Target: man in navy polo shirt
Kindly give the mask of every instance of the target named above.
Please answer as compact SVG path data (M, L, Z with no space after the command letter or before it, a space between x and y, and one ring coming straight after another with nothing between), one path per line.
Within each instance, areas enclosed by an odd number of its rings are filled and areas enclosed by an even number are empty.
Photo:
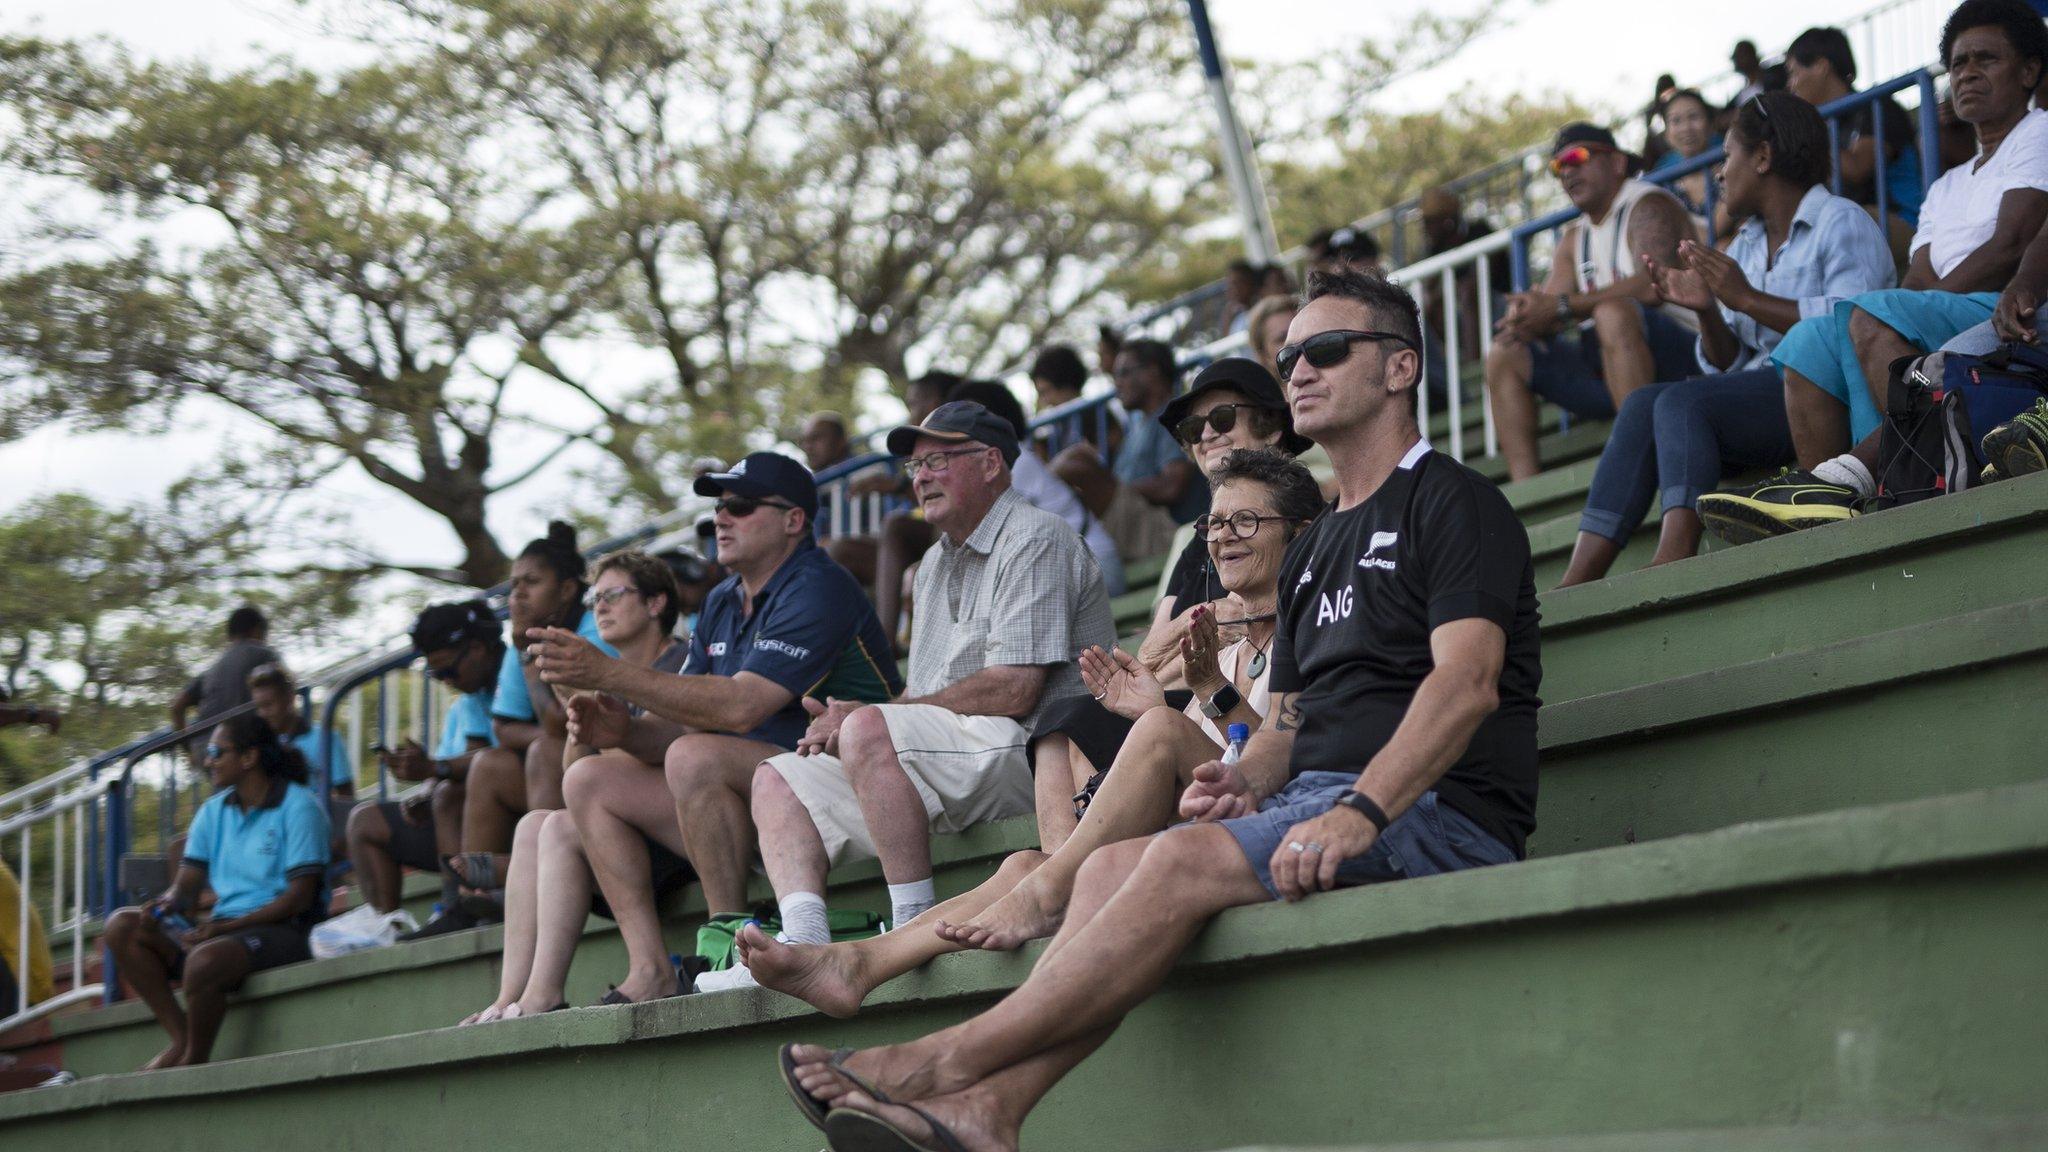
M734 574L713 590L702 611L680 676L612 660L566 629L539 630L531 647L541 679L553 686L581 690L568 707L572 734L580 745L625 750L643 763L646 771L592 770L588 759L570 767L564 788L584 850L629 950L629 973L615 991L635 1002L681 991L661 936L651 874L661 852L684 856L699 874L712 918L745 919L745 889L754 836L747 803L756 764L795 747L809 724L804 697L881 701L903 689L882 625L854 577L816 545L812 530L818 496L810 471L787 457L762 451L694 482L698 494L719 497L713 521L720 563Z

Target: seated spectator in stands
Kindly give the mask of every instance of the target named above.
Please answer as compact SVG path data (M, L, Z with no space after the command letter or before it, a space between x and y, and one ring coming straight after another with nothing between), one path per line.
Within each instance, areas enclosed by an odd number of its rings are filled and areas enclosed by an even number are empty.
M1311 270L1329 272L1345 269L1376 273L1381 271L1382 251L1378 242L1369 231L1348 225L1332 230L1323 230L1311 236L1305 245Z
M869 705L843 700L807 705L815 717L795 751L766 759L753 776L752 811L767 872L778 898L786 943L829 943L824 894L827 868L856 859L879 858L897 925L907 924L936 902L929 836L1033 811L1033 783L1025 748L1038 716L1067 698L1086 695L1075 659L1084 648L1114 644L1113 625L1100 573L1075 531L1058 517L1030 506L1012 489L1010 470L1020 454L1012 426L976 403L955 400L939 408L920 426L900 426L888 436L889 451L906 457L926 518L943 535L918 575L920 601L953 605L951 611L926 610L916 617L907 691L893 703ZM753 977L743 964L699 978L699 991L747 986Z
M1679 89L1666 98L1660 109L1660 117L1663 123L1662 137L1668 146L1652 171L1676 166L1696 158L1721 145L1721 136L1714 131L1714 113L1697 90ZM1709 171L1702 169L1674 180L1668 187L1685 205L1688 211L1700 221L1705 220Z
M810 474L789 458L765 451L697 481L697 493L718 498L719 547L733 575L713 593L679 676L609 658L564 630L547 630L536 642L536 664L546 682L581 693L570 705L579 743L618 751L580 760L568 774L571 825L549 822L541 840L575 838L622 933L629 969L614 991L618 1000L639 1002L680 991L661 932L656 891L695 872L713 918L727 924L748 914L745 889L755 836L746 805L758 764L797 746L808 725L807 700L874 701L889 699L903 686L879 623L853 578L815 546L809 524L817 493ZM523 1011L549 1008L560 994L528 977Z
M1091 447L1071 446L1054 460L1054 472L1077 491L1089 511L1103 520L1127 563L1166 552L1179 525L1190 522L1207 508L1207 489L1197 471L1156 418L1176 392L1177 370L1173 349L1152 339L1126 342L1116 359L1117 398L1126 413L1123 440L1108 469Z
M1950 16L1940 42L1948 66L1958 115L1975 128L1981 143L1978 158L1945 173L1929 190L1914 239L1911 265L1898 289L1866 294L1838 304L1830 314L1804 320L1788 332L1772 356L1785 378L1785 399L1799 468L1758 484L1701 497L1698 510L1709 529L1736 543L1852 518L1863 501L1876 495L1876 444L1893 360L1933 350L1991 317L2000 293L2017 269L2022 252L2048 218L2048 112L2031 108L2032 93L2048 67L2048 26L2023 0L1965 0Z
M872 579L862 581L872 589L875 606L886 633L894 639L903 611L903 576L930 545L935 536L914 504L910 478L899 471L891 471L894 487L889 490L911 504L888 515L878 544ZM936 369L912 381L905 392L908 421L920 422L944 402L949 391L964 381L961 375Z
M1645 253L1666 264L1675 263L1678 243L1698 236L1682 204L1669 193L1636 177L1636 159L1619 148L1609 130L1584 123L1565 125L1554 142L1551 165L1571 202L1585 215L1561 231L1549 275L1543 287L1511 296L1486 364L1486 386L1491 396L1500 446L1512 480L1528 479L1541 469L1537 448L1537 399L1549 400L1577 416L1610 418L1630 393L1656 380L1676 380L1695 374L1696 319L1690 311L1658 302L1639 258Z
M545 537L530 541L514 562L508 598L512 644L503 657L491 708L496 745L477 754L465 782L461 852L447 863L466 890L482 899L466 900L444 914L446 932L493 920L516 823L527 811L563 808L562 781L567 718L558 695L542 683L526 652L535 629L573 627L611 656L611 649L598 632L595 614L586 608L586 566L571 525L552 521Z
M250 701L246 678L256 667L280 662L280 658L267 644L268 621L259 609L245 605L231 612L226 622L227 644L215 661L191 680L173 700L169 709L173 729L181 731L195 723L204 723ZM187 753L198 768L206 737L197 735L187 742Z
M25 705L14 703L4 687L0 687L0 728L19 725L42 726L53 736L60 731L63 714L58 709L35 705Z
M987 883L932 908L911 925L867 940L823 945L781 944L752 926L742 930L736 942L743 960L762 985L796 996L833 1015L850 1015L873 988L942 954L962 947L1008 949L1052 933L1063 913L1081 863L1098 847L1161 830L1173 821L1175 801L1196 766L1219 755L1228 726L1241 723L1255 731L1270 712L1267 655L1273 634L1277 577L1286 547L1324 508L1321 493L1310 472L1280 453L1234 451L1215 475L1215 505L1198 523L1228 595L1217 607L1205 606L1183 643L1201 691L1182 710L1167 706L1161 685L1139 661L1120 650L1089 649L1080 656L1084 684L1120 715L1134 722L1138 738L1128 741L1112 766L1072 785L1079 795L1039 779L1039 849L1014 853ZM1233 644L1222 640L1217 608L1246 633Z
M1465 216L1460 198L1447 186L1430 189L1420 197L1419 206L1426 255L1435 256L1455 250L1493 233L1493 229L1482 218ZM1457 309L1460 326L1459 346L1461 362L1478 362L1482 353L1478 263L1463 267L1453 276L1459 296ZM1487 290L1495 318L1505 312L1506 295L1512 286L1509 252L1504 248L1487 257ZM1439 278L1429 277L1422 284L1426 335L1443 332L1443 305Z
M682 639L687 640L696 630L698 616L710 593L727 575L720 565L684 547L676 547L658 554L657 558L667 565L677 586L677 602L681 615Z
M1297 288L1286 266L1278 262L1267 265L1262 271L1258 295L1260 299L1275 296L1290 298L1297 296Z
M1699 315L1701 367L1715 374L1652 384L1631 394L1622 406L1592 480L1575 548L1561 587L1603 578L1656 497L1662 500L1661 532L1653 566L1696 555L1702 528L1695 504L1718 484L1725 468L1775 468L1791 461L1794 445L1782 402L1784 383L1769 357L1782 335L1803 317L1828 314L1839 301L1888 286L1895 276L1887 244L1877 224L1853 202L1826 191L1831 155L1826 124L1810 104L1787 92L1761 95L1739 110L1727 136L1723 200L1744 223L1725 254L1693 240L1680 245L1685 267L1651 267L1661 296Z
M1053 474L1048 466L1031 453L1022 452L1010 471L1014 489L1031 505L1061 518L1078 533L1098 563L1108 595L1119 596L1127 589L1123 567L1115 544L1102 521L1087 511L1076 493ZM972 380L961 383L949 395L948 402L965 400L980 404L1012 427L1021 446L1029 435L1028 421L1018 400L1006 386L994 381Z
M1055 344L1044 347L1034 360L1029 373L1035 392L1035 409L1041 415L1081 399L1088 374L1078 353L1071 347ZM1103 446L1096 416L1091 414L1072 420L1056 422L1038 431L1035 447L1048 460L1073 444L1085 442L1101 450ZM1119 440L1111 436L1109 447L1111 454Z
M1645 142L1642 154L1642 160L1646 169L1653 169L1659 164L1664 153L1669 150L1658 129L1659 116L1665 101L1679 87L1671 73L1659 74L1653 88L1653 98L1642 110L1642 131Z
M1337 469L1341 499L1291 548L1282 571L1271 683L1275 722L1260 729L1237 765L1201 764L1179 807L1194 823L1097 849L1078 876L1068 914L1024 985L976 1018L913 1042L846 1053L793 1044L779 1052L782 1075L802 1113L820 1123L829 1107L868 1113L871 1124L838 1113L832 1133L848 1147L862 1127L900 1147L1014 1147L1023 1119L1044 1093L1110 1035L1120 1018L1164 982L1181 950L1222 909L1517 860L1532 828L1537 777L1538 626L1527 536L1494 483L1429 449L1416 423L1413 394L1421 379L1419 313L1405 292L1373 277L1314 277L1283 357L1299 429L1323 443Z
M1883 221L1900 264L1910 256L1910 243L1924 197L1921 164L1913 122L1891 96L1885 96L1844 116L1837 127L1840 142L1836 162L1842 181L1842 194L1876 215L1880 167L1886 196L1888 219ZM1852 95L1858 71L1847 36L1837 27L1815 27L1800 34L1787 50L1788 91L1817 107ZM1881 162L1877 151L1876 126L1881 115L1885 145Z
M1122 334L1111 324L1099 324L1097 328L1097 370L1100 374L1113 380L1115 359L1122 346L1123 340ZM922 423L920 417L907 421L913 423Z
M594 879L572 809L529 812L517 825L506 887L500 993L490 1005L460 1022L466 1025L563 1008L567 971L593 904ZM642 671L674 677L684 669L690 644L673 639L678 613L676 584L668 566L644 552L630 551L607 556L593 568L591 600L601 637L615 649L622 676ZM569 699L568 789L574 797L584 776L594 774L608 787L611 773L648 774L658 785L666 746L688 730L680 724L651 718L636 727L642 708L580 692ZM650 893L657 898L691 878L688 862L658 842L647 842ZM628 1003L630 997L614 988L600 1003ZM543 663L552 643L544 638L533 644ZM592 646L586 650L594 659L604 659ZM573 634L563 631L560 640L570 643Z
M495 740L490 709L505 647L500 622L485 600L432 604L418 615L409 634L415 651L425 660L427 675L454 693L432 754L409 738L390 750L379 750L382 766L395 780L427 786L398 800L368 800L354 806L347 821L345 841L363 903L336 918L331 926L353 940L405 937L421 928L401 906L403 869L438 872L442 881L442 931L454 930L448 912L458 906L458 881L443 862L460 851L465 782L477 756Z
M1218 323L1219 330L1227 334L1243 330L1251 306L1259 298L1262 270L1248 259L1238 258L1230 261L1226 270L1222 308Z
M338 856L346 852L345 827L355 801L355 779L353 762L339 733L314 724L301 712L293 678L282 664L268 664L258 668L249 675L248 686L255 711L306 759L313 780L327 780L327 806L331 830L335 838L330 854Z
M1297 310L1295 298L1287 295L1273 295L1260 300L1250 314L1247 330L1252 357L1270 372L1274 370L1274 358L1280 346L1284 343L1286 330Z
M170 1036L170 1043L144 1070L206 1063L225 1012L226 998L250 973L311 958L306 935L324 913L329 834L325 807L308 787L305 758L255 713L241 713L215 727L205 751L207 772L217 792L198 809L188 832L183 859L171 887L145 906L121 908L108 919L104 937L124 979ZM216 898L210 918L194 923L203 888L211 888ZM181 981L185 1003L181 1008L170 987L173 980Z
M1731 52L1730 61L1731 68L1743 78L1744 84L1723 112L1730 117L1745 103L1766 91L1769 87L1766 72L1754 43L1746 38L1737 42Z

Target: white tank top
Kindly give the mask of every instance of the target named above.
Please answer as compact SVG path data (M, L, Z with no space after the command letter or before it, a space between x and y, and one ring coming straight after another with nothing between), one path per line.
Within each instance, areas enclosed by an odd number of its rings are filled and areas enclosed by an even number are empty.
M1596 224L1587 216L1580 219L1572 253L1576 289L1580 294L1597 290L1634 275L1638 270L1637 256L1627 241L1629 220L1636 205L1647 196L1670 196L1669 192L1638 178L1628 178L1621 186L1605 218ZM1659 308L1666 316L1690 330L1697 331L1699 318L1690 310L1667 304Z

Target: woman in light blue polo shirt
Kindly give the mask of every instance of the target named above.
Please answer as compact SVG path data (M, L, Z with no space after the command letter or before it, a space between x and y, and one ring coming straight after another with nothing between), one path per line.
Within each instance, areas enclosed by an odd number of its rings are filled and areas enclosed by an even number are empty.
M308 932L325 910L324 877L329 858L328 815L307 783L308 769L302 753L282 741L267 722L253 712L232 717L216 728L206 749L206 766L218 791L199 808L188 833L185 854L171 888L145 906L120 909L110 918L104 935L120 973L170 1035L170 1043L144 1070L202 1063L208 1059L224 1014L226 997L253 972L310 958ZM202 888L212 888L216 898L210 917L193 923ZM171 989L172 980L182 980L186 1004L181 1008Z

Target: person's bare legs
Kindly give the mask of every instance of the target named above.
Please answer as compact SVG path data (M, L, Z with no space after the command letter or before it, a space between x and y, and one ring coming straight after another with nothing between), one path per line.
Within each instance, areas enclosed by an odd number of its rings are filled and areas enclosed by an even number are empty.
M536 926L539 913L539 881L541 828L550 813L534 811L521 818L516 828L505 892L500 989L495 1000L484 1009L461 1020L464 1025L497 1018L511 1004L517 1002L527 986L534 960Z
M842 724L840 735L841 760L854 791L887 884L907 884L932 879L931 824L923 800L899 761L882 708L869 707L853 712Z
M1532 389L1534 366L1529 345L1503 337L1496 339L1486 357L1484 378L1493 413L1499 448L1507 461L1511 480L1521 480L1536 475L1540 470L1537 442L1538 400Z
M380 913L391 913L399 908L403 869L392 855L389 846L393 830L376 802L363 802L351 810L346 827L349 859L357 877L357 884L365 902Z
M1124 841L1091 854L1076 883L1075 912L1082 915L1099 900L1101 906L1076 929L1072 918L1018 989L981 1015L907 1044L864 1049L845 1059L846 1066L897 1101L918 1101L957 1093L1007 1067L1110 1027L1158 988L1185 947L1211 918L1228 907L1264 902L1270 898L1230 834L1219 826L1196 825L1143 841ZM830 1066L828 1049L800 1044L796 1052L798 1082L819 1099L843 1098L851 1086Z
M898 512L885 520L876 556L872 588L878 616L892 641L896 638L904 604L903 579L906 571L929 549L936 536L928 522Z
M1786 411L1798 467L1809 471L1820 463L1840 455L1849 448L1850 421L1848 406L1795 370L1787 368L1782 370Z
M1564 588L1601 579L1607 575L1621 550L1620 543L1599 534L1582 530L1577 535L1574 549L1565 572L1559 581L1558 588Z
M566 774L564 789L586 859L612 910L628 953L628 971L616 989L634 1002L678 993L677 976L669 960L650 879L649 837L680 854L683 844L673 817L672 801L662 772L625 753L604 753L580 759Z
M1704 526L1695 509L1682 507L1667 509L1662 517L1658 547L1650 562L1651 567L1697 556Z
M147 1006L170 1038L165 1050L142 1067L142 1071L182 1065L189 1029L188 1017L170 988L170 972L180 949L164 932L158 921L142 908L122 908L109 917L102 938L113 954L121 978Z
M1616 413L1631 393L1654 382L1656 372L1653 354L1649 344L1643 307L1632 299L1615 299L1596 304L1592 317L1600 351L1603 379Z
M1041 850L1046 853L1055 852L1073 832L1079 821L1074 811L1074 799L1094 772L1093 764L1066 736L1055 733L1038 738L1032 749L1034 780L1034 803Z
M807 808L777 770L766 759L757 766L751 786L750 811L758 834L762 860L777 898L796 892L824 893L829 864L828 853Z
M690 861L704 892L709 914L745 913L749 867L756 843L749 805L755 767L781 750L762 742L715 734L688 734L672 742L665 756L664 776L679 831L683 855Z
M1113 1034L1114 1025L1087 1036L1057 1046L999 1071L958 1092L918 1101L917 1108L945 1127L970 1152L1014 1152L1019 1148L1022 1123L1048 1091ZM833 1100L832 1106L868 1112L886 1120L907 1135L927 1145L937 1144L929 1123L905 1105L879 1103L857 1089Z
M558 810L544 814L538 845L538 913L531 970L518 1001L518 1015L533 1015L549 1011L564 1003L566 978L591 908L593 876L572 811Z
M544 733L529 744L524 757L524 803L526 811L541 811L565 808L563 790L565 739Z
M1165 829L1175 818L1177 797L1197 766L1217 756L1221 750L1193 720L1169 707L1154 707L1137 721L1072 837L1007 894L969 921L940 922L937 933L963 946L1008 951L1028 941L1052 935L1064 918L1078 872L1089 855L1103 846Z
M875 584L880 542L875 536L835 536L827 542L826 549L829 557L850 571L863 586L871 587Z
M526 770L521 755L501 748L479 751L472 760L466 783L461 835L462 851L501 854L509 851L515 824L526 811Z
M737 938L739 957L759 984L801 1000L827 1014L842 1018L854 1015L868 994L885 982L965 946L940 936L933 928L942 921L969 919L1003 896L1046 859L1044 853L1028 850L1010 854L991 878L975 888L938 904L896 930L860 940L819 945L793 944L777 941L753 924L742 928Z
M202 942L188 954L181 985L185 999L188 1027L183 1065L207 1063L225 1013L227 995L241 984L252 969L252 957L240 940L232 937L221 937Z
M1106 514L1117 493L1119 482L1094 446L1084 443L1076 443L1061 451L1052 461L1051 468L1055 475L1075 491L1089 512L1099 518Z
M1890 367L1893 362L1902 357L1918 355L1920 351L1893 329L1860 308L1852 308L1848 327L1851 343L1873 399L1876 411L1882 413L1887 409Z

